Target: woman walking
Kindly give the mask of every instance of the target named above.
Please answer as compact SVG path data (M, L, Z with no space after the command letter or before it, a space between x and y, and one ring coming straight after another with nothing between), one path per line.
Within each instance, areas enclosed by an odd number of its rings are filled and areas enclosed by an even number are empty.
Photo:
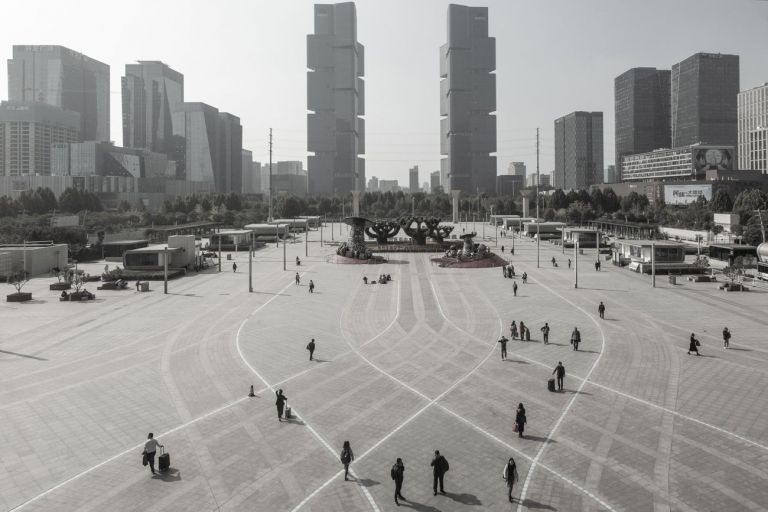
M518 335L518 331L517 326L515 321L513 320L510 327L510 331L511 337L513 340L517 339Z
M700 355L698 347L700 346L700 342L696 339L694 333L692 333L690 337L688 353L689 356L691 352L695 352L697 356L701 356Z
M283 393L283 389L279 389L276 393L276 404L278 416L279 421L282 421L283 412L287 398Z
M525 408L522 403L519 403L516 414L515 424L517 433L518 432L518 437L522 438L523 436L525 425L527 421Z
M526 327L523 321L520 321L519 325L520 335L520 340L523 341L525 340L525 333Z
M516 468L516 464L513 458L511 456L508 462L505 466L503 472L503 478L506 482L508 489L508 496L509 502L513 502L513 498L512 496L514 483L518 480L518 474Z
M354 455L351 448L349 441L344 441L342 450L340 456L340 460L344 467L345 471L344 480L347 481L348 479L349 465L354 459Z

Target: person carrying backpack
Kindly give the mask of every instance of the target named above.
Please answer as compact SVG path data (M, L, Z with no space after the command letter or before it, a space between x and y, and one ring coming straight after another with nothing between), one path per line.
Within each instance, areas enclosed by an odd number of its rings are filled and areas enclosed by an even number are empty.
M729 341L731 337L731 333L727 327L724 327L722 334L723 338L723 345L724 349L728 349L729 347Z
M505 466L503 472L503 478L506 482L508 490L508 498L510 502L513 502L512 492L514 483L519 479L514 459L510 457L508 462Z
M340 461L343 465L345 470L344 480L347 481L348 479L349 465L354 459L354 455L351 448L349 441L344 441L343 447L340 456Z
M402 500L407 501L405 497L402 496L401 492L404 476L404 465L402 459L398 457L395 464L391 467L391 477L395 483L395 490L394 497L396 505L400 506L399 505L398 499Z
M433 495L437 495L438 484L439 482L440 493L445 494L443 482L445 473L449 470L449 465L447 459L440 454L439 450L435 450L435 455L431 463L433 470Z

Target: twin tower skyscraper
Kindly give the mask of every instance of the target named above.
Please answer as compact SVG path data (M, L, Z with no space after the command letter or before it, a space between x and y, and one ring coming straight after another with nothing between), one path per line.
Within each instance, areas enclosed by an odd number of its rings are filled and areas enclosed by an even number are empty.
M365 116L364 47L357 40L356 4L347 2L336 4L316 4L314 12L314 33L307 36L307 104L308 108L307 131L308 163L309 193L323 195L364 190L365 184L365 128ZM450 4L448 8L448 42L440 47L440 113L441 185L444 190L461 190L465 195L495 191L496 164L496 118L493 113L496 109L495 38L488 37L488 8Z

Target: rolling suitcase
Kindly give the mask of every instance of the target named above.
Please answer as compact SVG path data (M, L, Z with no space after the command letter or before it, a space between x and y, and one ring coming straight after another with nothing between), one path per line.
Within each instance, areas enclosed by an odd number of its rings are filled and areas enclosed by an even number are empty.
M549 378L547 386L549 391L551 392L555 392L555 379L553 378Z
M170 455L165 452L164 448L161 448L161 453L158 459L158 468L160 472L165 472L169 470L170 466Z
M285 419L291 419L292 417L292 411L290 406L286 404L284 413Z

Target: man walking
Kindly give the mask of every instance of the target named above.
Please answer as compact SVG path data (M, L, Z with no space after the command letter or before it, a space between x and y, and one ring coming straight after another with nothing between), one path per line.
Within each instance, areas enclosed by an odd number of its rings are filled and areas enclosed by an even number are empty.
M571 344L573 345L573 349L574 351L578 351L578 346L581 340L581 338L580 333L576 327L575 326L571 336Z
M727 327L724 327L722 335L723 337L723 345L724 349L728 349L729 347L729 341L731 337L731 333Z
M439 482L440 493L445 494L443 482L445 473L449 470L449 464L445 457L440 454L439 450L435 450L435 455L431 463L433 470L433 495L437 495L438 484Z
M565 373L565 369L562 362L558 362L558 364L552 373L556 375L557 383L557 387L558 391L562 391L563 387L563 382Z
M313 337L310 342L308 344L306 348L309 352L309 360L312 361L313 359L313 354L315 350L315 340Z
M404 465L402 459L398 457L395 463L391 469L391 477L395 482L395 492L394 497L396 505L400 506L399 505L398 499L408 501L402 496L401 491L403 482L404 474Z
M604 319L605 307L605 306L602 301L601 301L598 308L599 315L601 319Z
M507 354L507 350L506 345L508 341L508 339L504 336L502 336L498 341L501 345L501 357L502 361L506 360Z
M309 285L309 293L313 293L315 286L312 280L310 280Z
M517 289L518 291L518 286L516 282L514 282L513 285L513 293L516 298Z
M570 258L568 260L568 267L570 270L572 262Z
M236 274L237 268L237 263L235 262L234 261L232 266L233 272L235 272Z
M163 448L164 446L154 439L153 433L148 433L148 440L145 442L144 453L152 474L155 474L154 464L157 447Z
M545 321L545 326L544 326L540 329L543 334L543 343L548 345L549 341L548 340L549 336L550 328L546 322Z
M295 277L295 284L298 285L300 284L300 276L299 272L296 272Z
M276 390L276 402L275 404L277 408L278 418L281 423L282 420L285 404L287 401L287 397L283 393L283 389Z

